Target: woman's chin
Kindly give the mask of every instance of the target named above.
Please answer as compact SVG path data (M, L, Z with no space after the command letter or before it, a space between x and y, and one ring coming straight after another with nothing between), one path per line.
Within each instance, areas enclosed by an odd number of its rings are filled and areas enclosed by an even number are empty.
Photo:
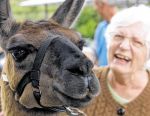
M125 65L118 63L111 63L110 65L110 69L116 72L121 73L126 73L130 72L130 68L131 68L130 64L123 64Z

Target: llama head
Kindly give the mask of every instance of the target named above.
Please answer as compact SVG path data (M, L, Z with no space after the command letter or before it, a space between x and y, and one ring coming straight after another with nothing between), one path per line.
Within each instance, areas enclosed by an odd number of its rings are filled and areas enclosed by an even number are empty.
M99 84L97 79L94 75L92 71L92 64L81 51L83 44L82 38L80 37L78 33L73 30L69 29L70 26L79 12L85 0L67 0L63 3L49 20L42 20L37 22L27 21L21 23L17 23L12 17L10 9L8 0L1 0L0 5L0 40L1 46L5 53L6 60L4 66L3 72L7 76L10 88L15 94L15 99L18 103L27 108L41 108L41 104L47 107L53 107L66 105L69 106L78 107L86 105L90 101L98 94L99 90ZM39 100L40 104L38 103L36 98L34 94L37 90L40 95Z

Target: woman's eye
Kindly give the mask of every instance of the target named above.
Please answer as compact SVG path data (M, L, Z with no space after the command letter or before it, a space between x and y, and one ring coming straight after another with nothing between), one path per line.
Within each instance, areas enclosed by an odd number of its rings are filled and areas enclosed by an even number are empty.
M139 47L140 47L144 46L144 42L138 41L134 41L133 44L134 46Z
M134 38L132 38L132 44L136 47L143 47L145 44L145 42L140 39Z
M29 53L27 50L23 49L14 49L16 50L12 50L11 53L13 57L16 62L20 62L24 60L27 56Z
M114 40L120 41L118 40L123 40L125 38L121 35L116 35L114 36Z

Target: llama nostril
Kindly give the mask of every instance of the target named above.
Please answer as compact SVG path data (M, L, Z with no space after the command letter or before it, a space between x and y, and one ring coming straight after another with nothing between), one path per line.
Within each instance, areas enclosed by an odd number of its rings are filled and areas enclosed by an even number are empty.
M86 65L82 65L78 68L84 73L87 72L87 68Z
M76 75L83 75L84 73L82 68L80 67L74 67L66 69L73 74Z
M90 73L93 67L93 65L91 61L89 60L87 60L83 63L85 64L81 67L84 73L84 74L89 73Z
M89 69L89 70L93 68L94 65L93 64L90 60L87 60L87 66Z

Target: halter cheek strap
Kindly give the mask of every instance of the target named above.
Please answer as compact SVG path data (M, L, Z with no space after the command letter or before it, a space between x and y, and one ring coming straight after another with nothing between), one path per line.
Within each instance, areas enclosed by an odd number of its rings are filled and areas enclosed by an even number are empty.
M66 111L65 107L64 106L50 107L49 107L42 105L40 101L41 97L41 92L39 88L40 74L40 68L42 63L47 50L50 45L52 41L53 40L59 37L57 36L55 37L48 37L48 39L42 43L38 51L33 64L32 69L33 70L28 71L23 77L19 83L16 89L17 94L20 96L21 96L27 84L31 82L32 84L33 90L33 94L37 102L40 106L46 110L46 109L53 112L61 112Z
M34 88L39 89L40 73L40 68L46 52L49 46L52 41L53 40L59 37L55 37L51 38L53 37L48 37L48 38L47 40L43 42L38 51L33 64L32 69L25 74L19 83L16 89L17 94L20 96L21 96L23 92L26 85L31 82L33 87Z

